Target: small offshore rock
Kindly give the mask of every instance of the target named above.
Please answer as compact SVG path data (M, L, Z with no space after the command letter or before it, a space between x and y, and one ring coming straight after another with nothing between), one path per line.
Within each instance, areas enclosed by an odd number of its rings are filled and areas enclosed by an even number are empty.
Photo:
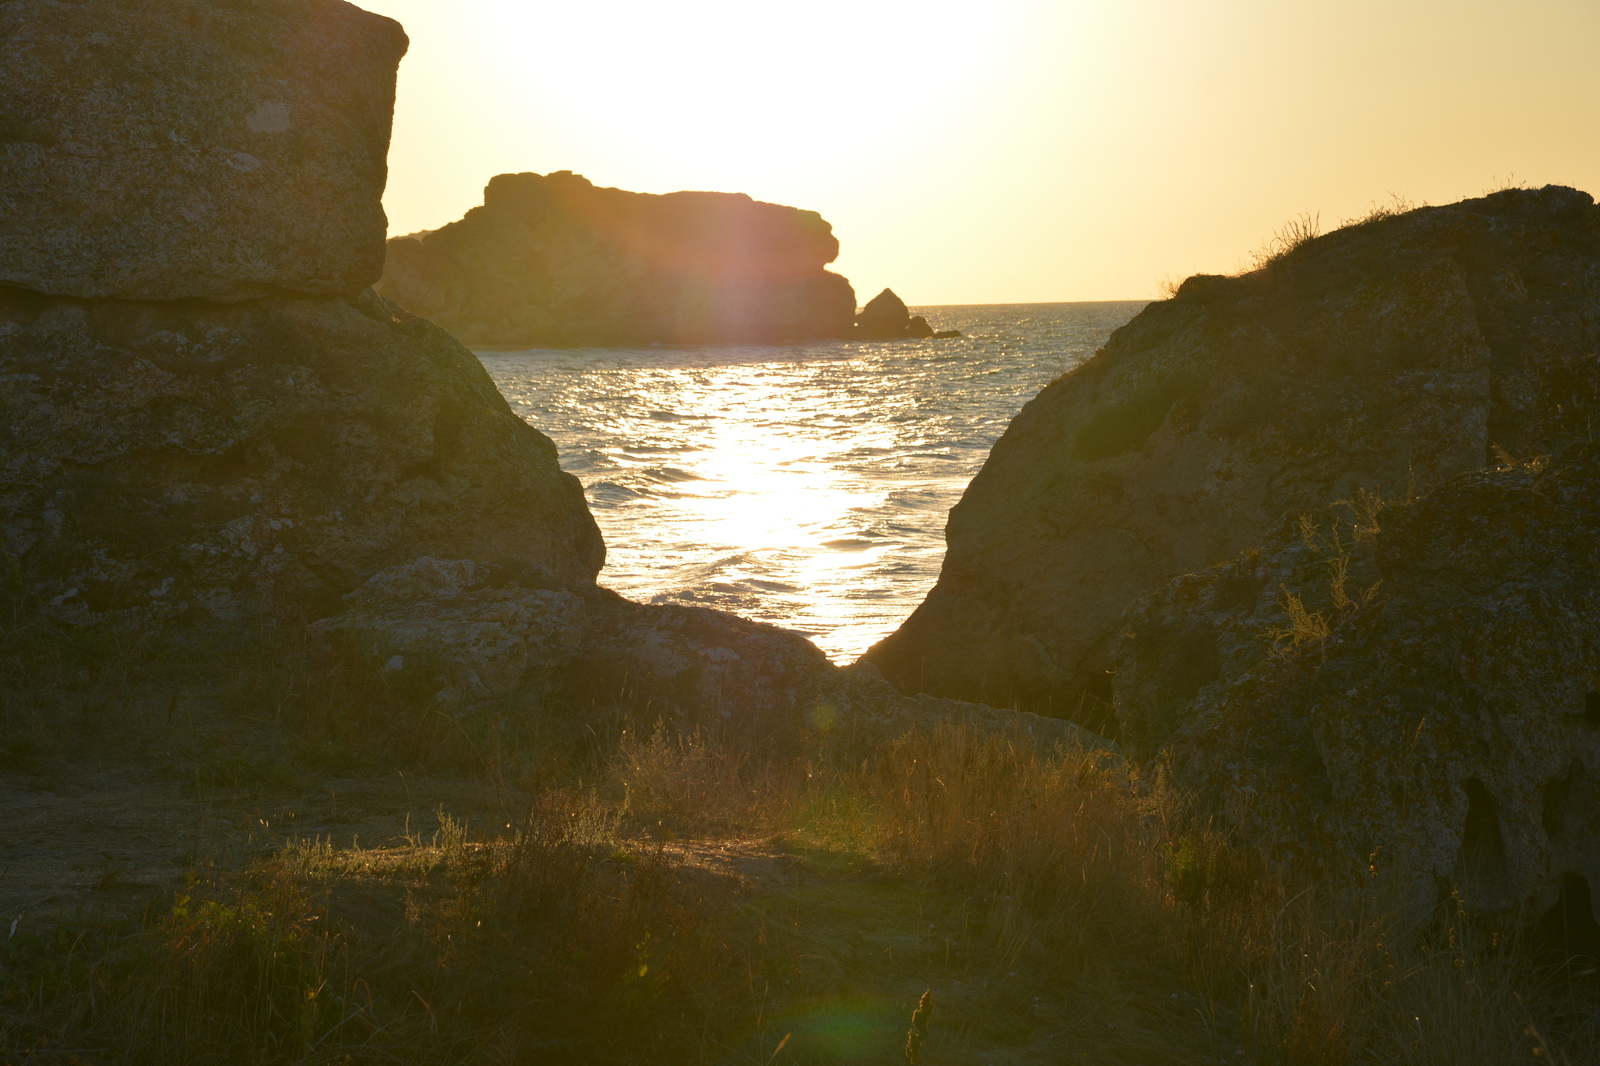
M911 320L909 312L903 301L890 289L886 288L865 305L863 309L855 318L855 335L864 339L888 339L908 336Z

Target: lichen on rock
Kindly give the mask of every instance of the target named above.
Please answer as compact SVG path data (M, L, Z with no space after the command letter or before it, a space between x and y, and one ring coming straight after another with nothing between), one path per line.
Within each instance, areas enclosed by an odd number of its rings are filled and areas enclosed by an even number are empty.
M0 8L0 282L43 293L93 298L242 300L282 293L357 295L381 276L386 220L381 206L397 66L408 45L399 24L338 0L99 0L93 3L17 0Z

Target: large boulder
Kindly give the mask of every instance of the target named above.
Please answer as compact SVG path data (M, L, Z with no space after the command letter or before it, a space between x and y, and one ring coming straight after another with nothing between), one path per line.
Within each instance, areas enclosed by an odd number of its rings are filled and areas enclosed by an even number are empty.
M422 556L471 557L535 583L592 583L605 549L576 479L560 471L552 443L513 414L476 358L445 332L362 290L381 269L385 161L396 69L407 40L397 24L335 0L226 0L218 3L21 0L0 6L0 200L0 280L0 398L0 529L4 535L6 595L68 621L134 627L292 619L331 613L372 574Z
M381 274L386 221L381 205L397 65L408 44L399 24L338 0L78 0L14 0L0 7L0 281L45 293L93 298L242 300L285 292L356 295Z
M761 342L845 335L850 329L855 296L847 280L824 269L839 253L830 225L814 212L757 201L740 193L688 192L653 195L599 187L564 170L550 174L502 174L489 181L482 206L438 230L391 240L379 293L448 329L468 344L490 346L564 346L665 343Z
M582 634L580 620L583 598L563 589L526 588L507 580L503 567L469 561L423 558L383 570L344 597L348 610L309 626L314 645L324 654L348 653L376 668L378 674L401 691L451 709L501 698L545 677L549 670L570 663Z
M1148 306L1091 359L1048 386L1018 414L949 518L945 564L936 587L904 625L866 655L903 689L1060 714L1109 728L1110 665L1118 617L1135 597L1260 544L1286 516L1370 490L1388 498L1427 488L1507 454L1525 458L1589 436L1600 414L1600 210L1584 192L1548 186L1379 218L1311 240L1244 277L1191 277L1172 299Z
M604 559L603 543L575 478L559 470L554 444L513 414L476 358L449 335L367 293L363 298L274 298L233 305L78 300L11 291L0 299L0 526L26 592L59 616L81 621L169 619L235 620L287 611L329 612L373 573L424 555L474 558L543 584L591 583Z
M1131 755L1165 766L1170 780L1223 810L1231 822L1283 859L1318 864L1357 859L1395 877L1416 917L1456 891L1478 913L1534 915L1583 900L1600 878L1600 445L1582 444L1548 464L1508 465L1457 476L1417 500L1379 510L1371 496L1287 525L1261 548L1210 570L1180 578L1129 608L1113 655L1115 708Z
M945 724L960 724L1049 746L1067 744L1119 754L1113 744L1068 722L931 697L903 697L867 663L840 670L801 634L702 607L638 604L595 586L543 589L502 566L465 560L420 559L377 573L344 598L347 610L311 625L314 646L324 654L356 661L404 695L452 713L555 713L566 725L607 733L622 724L713 732L738 745L769 753L803 744L809 750L863 757L884 739Z

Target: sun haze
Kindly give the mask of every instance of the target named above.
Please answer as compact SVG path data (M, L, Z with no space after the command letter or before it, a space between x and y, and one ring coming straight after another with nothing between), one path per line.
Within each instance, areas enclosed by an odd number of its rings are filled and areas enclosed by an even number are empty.
M1417 204L1451 202L1501 185L1560 183L1600 192L1600 146L1593 109L1600 96L1600 5L1589 0L1310 3L992 0L988 4L867 0L748 4L714 0L537 5L509 0L371 0L362 6L402 21L413 41L401 68L387 204L393 234L443 225L479 202L486 179L500 172L573 170L600 184L641 191L724 190L818 211L833 224L843 250L836 266L865 296L891 285L915 304L1151 298L1163 277L1235 270L1284 221L1308 212L1326 229L1396 195Z

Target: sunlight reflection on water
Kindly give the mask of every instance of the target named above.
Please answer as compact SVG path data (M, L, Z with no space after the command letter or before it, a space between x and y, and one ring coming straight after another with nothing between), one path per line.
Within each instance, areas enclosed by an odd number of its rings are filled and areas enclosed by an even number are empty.
M937 329L961 329L961 340L876 342L843 341L762 347L538 350L479 354L483 363L516 412L556 441L564 468L580 477L609 549L601 583L639 601L697 603L804 632L837 661L849 661L893 629L916 607L936 579L942 558L944 519L1012 417L1046 382L1085 358L1144 304L1104 303L915 308Z

